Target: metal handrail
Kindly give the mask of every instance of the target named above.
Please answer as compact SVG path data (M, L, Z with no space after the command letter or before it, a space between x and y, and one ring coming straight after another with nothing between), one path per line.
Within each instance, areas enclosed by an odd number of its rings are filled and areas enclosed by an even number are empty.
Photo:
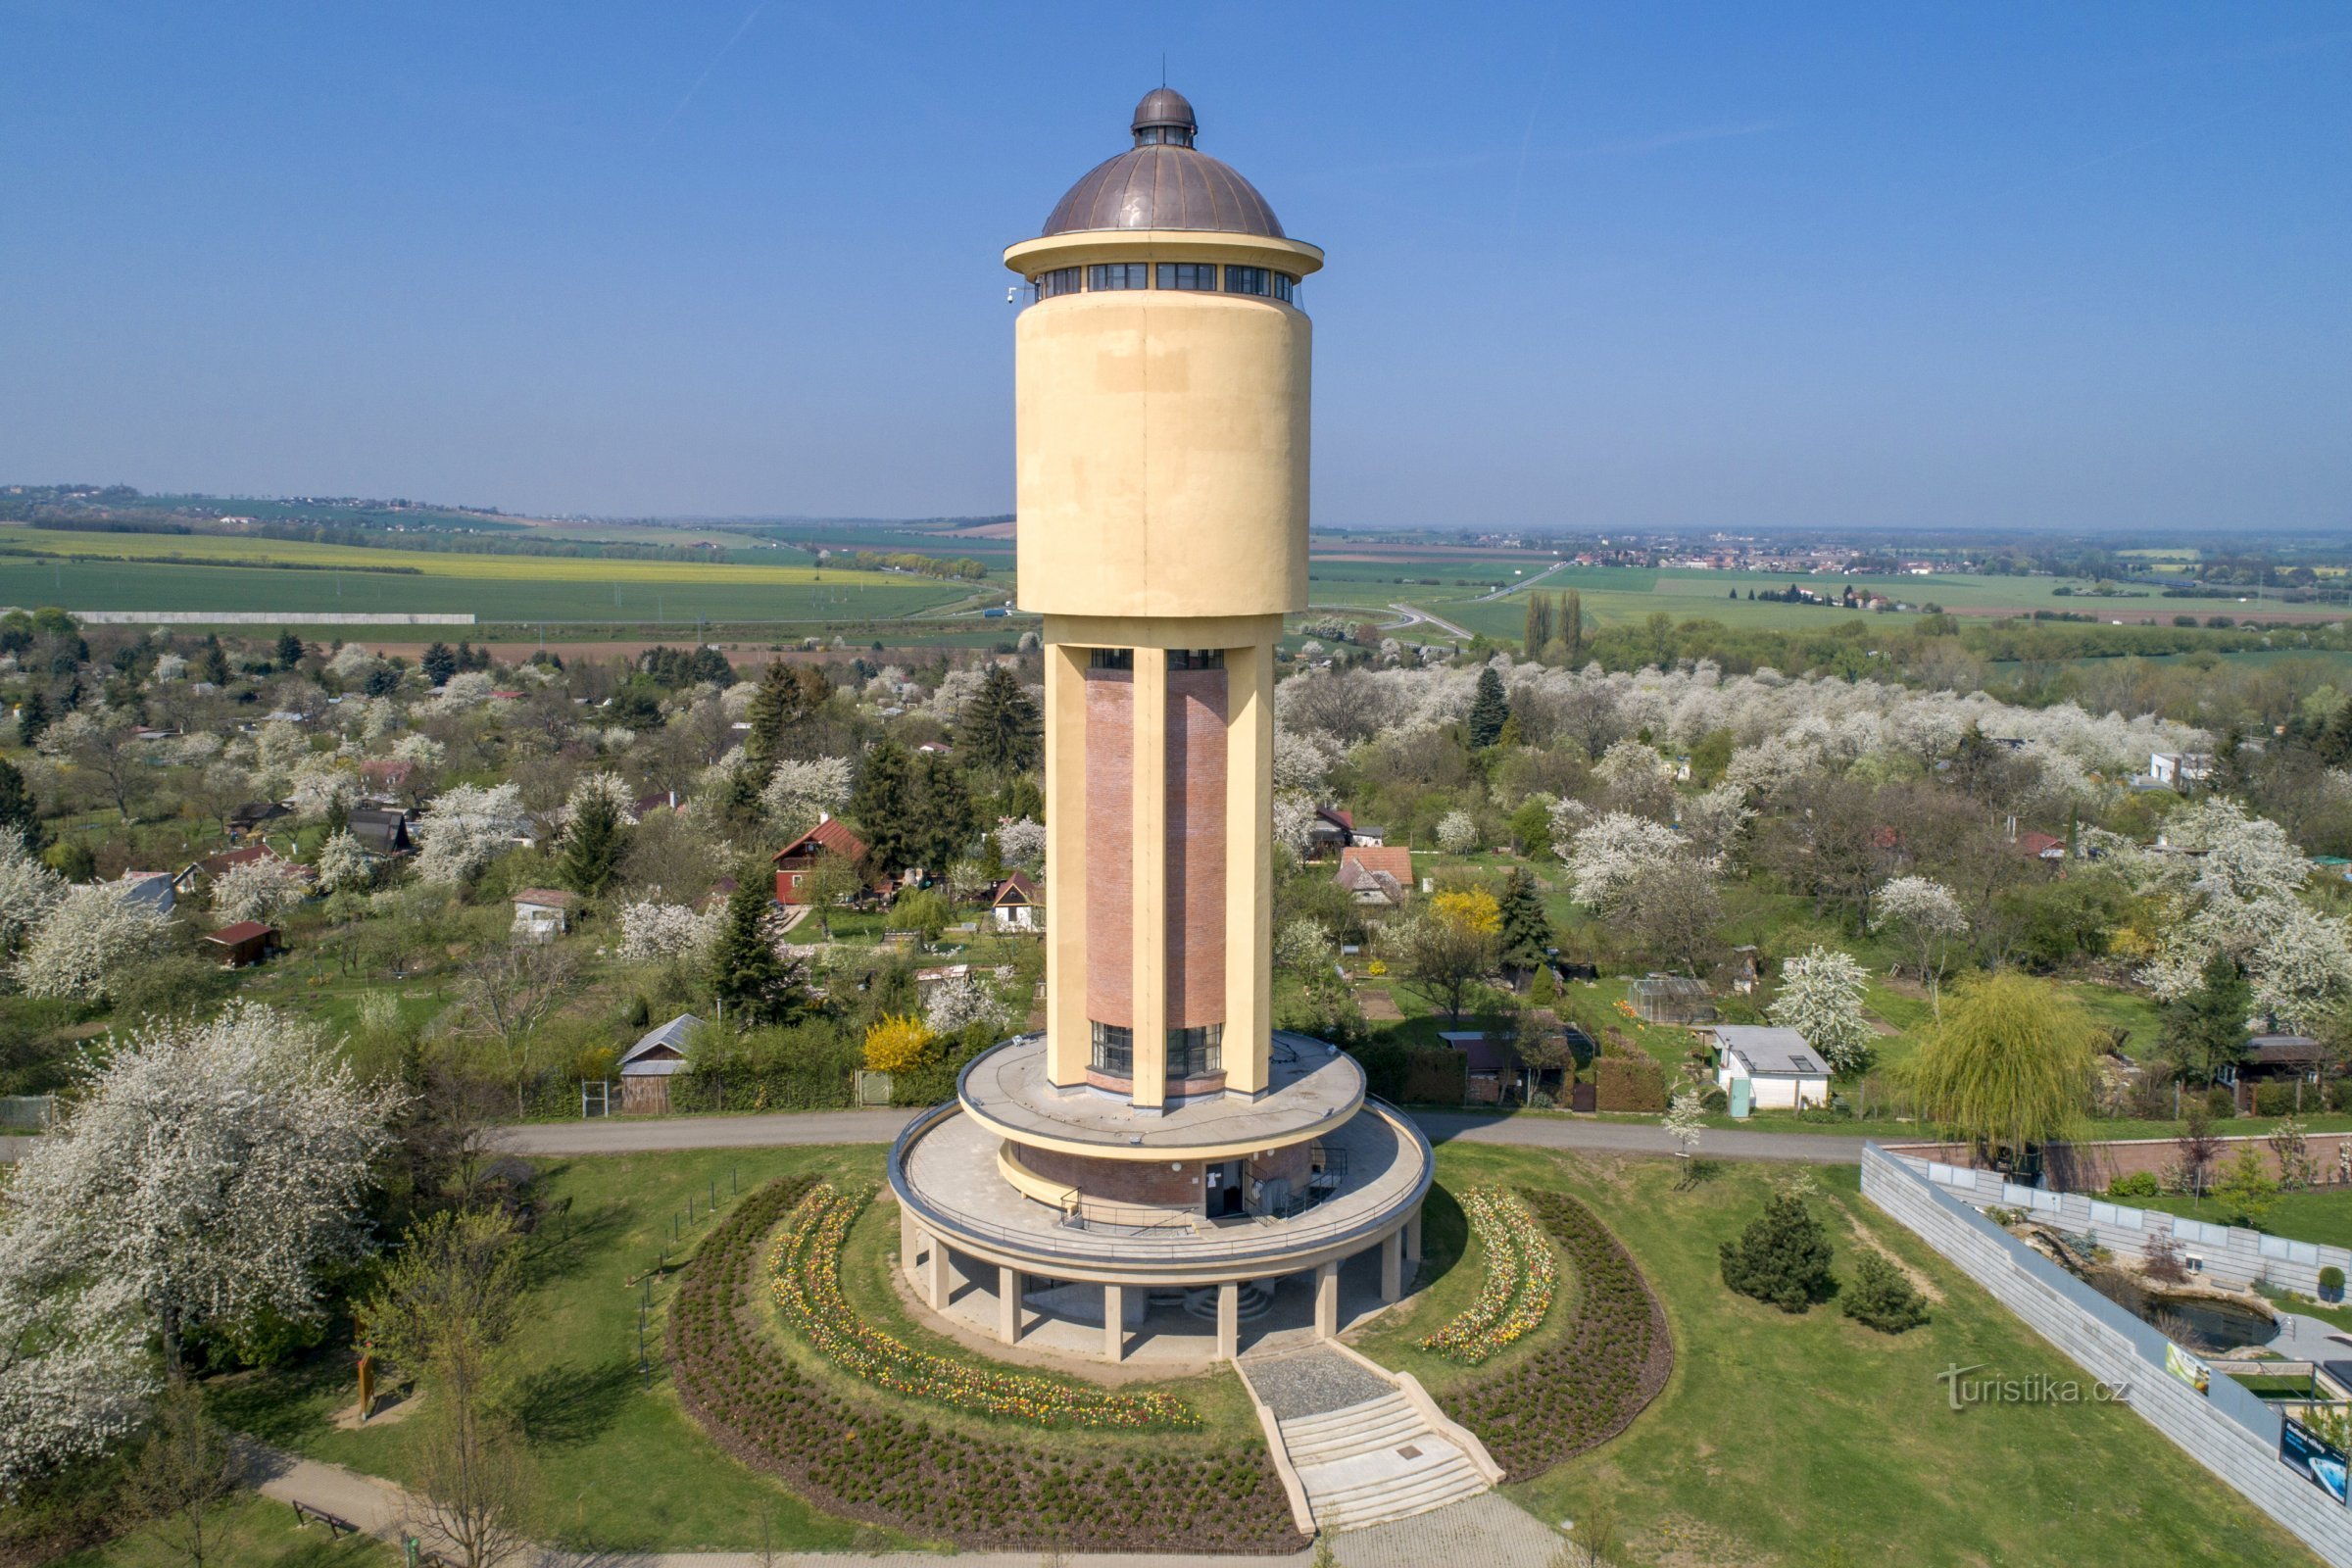
M1200 1255L1213 1250L1215 1262L1224 1263L1294 1252L1307 1245L1327 1245L1387 1229L1396 1213L1423 1200L1434 1176L1434 1152L1424 1133L1396 1107L1367 1095L1365 1102L1411 1142L1421 1154L1421 1172L1407 1199L1360 1219L1289 1230L1259 1248L1237 1243L1237 1231L1228 1229L1182 1244L1139 1244L1133 1239L1091 1233L1088 1246L1060 1246L1053 1236L1002 1226L943 1207L916 1193L906 1177L906 1151L939 1121L963 1109L958 1101L943 1102L911 1119L893 1143L887 1176L899 1201L946 1230L1013 1250L1100 1262L1210 1260Z

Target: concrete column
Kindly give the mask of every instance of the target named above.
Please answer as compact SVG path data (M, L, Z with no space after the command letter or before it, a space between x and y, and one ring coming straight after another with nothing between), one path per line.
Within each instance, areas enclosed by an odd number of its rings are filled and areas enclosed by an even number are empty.
M1085 664L1091 656L1088 648L1064 646L1054 638L1054 624L1049 620L1044 663L1046 711L1044 774L1049 871L1045 891L1046 907L1048 1075L1057 1087L1082 1085L1092 1053L1086 1009L1087 963L1086 921Z
M1124 1288L1115 1284L1105 1284L1102 1288L1104 1318L1104 1352L1109 1361L1117 1362L1123 1360L1124 1345Z
M1401 1256L1403 1249L1403 1235L1401 1229L1383 1238L1380 1244L1381 1298L1384 1304L1396 1302L1402 1295L1402 1279Z
M1422 1207L1417 1204L1407 1219L1403 1232L1405 1261L1417 1264L1423 1259L1422 1241Z
M1239 1323L1239 1283L1226 1283L1218 1287L1217 1322L1217 1359L1228 1361L1238 1358Z
M1167 649L1140 646L1133 649L1132 728L1132 794L1133 906L1131 984L1134 1070L1131 1103L1140 1108L1159 1109L1165 1102L1167 1011L1166 942L1168 921L1165 854L1167 805Z
M1226 649L1227 729L1225 1022L1222 1052L1228 1089L1254 1094L1266 1088L1270 1069L1272 904L1271 851L1274 647L1281 634L1280 617L1269 617L1256 643Z
M922 1249L922 1233L910 1210L902 1202L900 1209L901 1252L902 1267L911 1284L919 1280L919 1265Z
M926 1302L934 1311L944 1311L948 1305L953 1287L948 1247L939 1236L926 1237L928 1255L923 1271L923 1286Z
M1021 1304L1020 1298L1022 1277L1020 1271L1000 1265L998 1290L999 1307L999 1336L1002 1343L1008 1345L1017 1343L1020 1331Z
M1318 1265L1315 1274L1314 1324L1318 1338L1326 1339L1337 1338L1339 1329L1340 1263L1335 1259Z

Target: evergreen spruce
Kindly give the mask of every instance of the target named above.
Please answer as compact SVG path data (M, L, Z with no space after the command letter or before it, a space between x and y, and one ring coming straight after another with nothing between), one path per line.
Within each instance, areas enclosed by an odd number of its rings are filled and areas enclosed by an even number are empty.
M564 886L584 897L597 897L613 881L627 843L617 808L610 799L599 792L582 800L566 829L558 872Z
M1583 667L1585 647L1584 622L1581 606L1581 592L1571 588L1564 597L1557 635L1566 647L1565 666L1574 669Z
M419 666L429 681L436 686L444 685L459 669L458 656L443 642L435 641L429 645L419 661Z
M217 686L225 684L231 678L223 648L217 633L209 633L206 638L203 650L195 663L199 678Z
M1923 1298L1899 1268L1882 1253L1865 1249L1856 1257L1853 1281L1841 1292L1841 1310L1846 1316L1884 1333L1898 1334L1927 1322L1930 1317Z
M1499 901L1499 962L1503 968L1521 971L1537 971L1544 968L1553 936L1533 877L1525 868L1514 867L1505 881Z
M2222 1069L2244 1060L2249 1049L2246 1020L2253 1007L2252 990L2235 960L2226 953L2216 953L2206 965L2199 988L2161 1007L2161 1048L2165 1057L2182 1077L2215 1084Z
M37 689L30 692L21 707L18 721L18 736L20 743L27 747L33 746L49 725L51 717L49 706L43 694Z
M932 870L942 870L964 854L978 826L978 815L960 770L949 757L934 753L922 757L916 778L918 805L915 810L917 862Z
M1817 1301L1828 1299L1838 1288L1831 1272L1832 1250L1822 1226L1800 1197L1784 1193L1770 1199L1763 1214L1750 1221L1738 1241L1721 1244L1719 1255L1723 1280L1730 1289L1791 1313L1801 1313Z
M809 1009L803 965L780 955L768 928L773 912L773 875L765 862L756 859L741 867L709 959L710 990L737 1022L756 1026L795 1022Z
M867 847L876 873L895 874L919 862L929 842L924 824L917 820L915 784L909 756L900 743L887 739L877 742L866 754L849 803L849 812Z
M801 732L822 708L830 693L823 674L815 668L778 659L767 665L746 714L750 729L745 749L750 760L765 766L779 760L800 755L805 749Z
M303 656L304 646L299 636L289 629L281 631L275 643L274 656L276 663L283 669L291 669L298 665Z
M980 690L966 705L956 730L957 747L971 766L1000 775L1014 773L1035 764L1042 746L1039 710L1011 670L1001 664L990 667Z
M1511 714L1499 676L1492 666L1481 669L1467 722L1469 742L1474 750L1485 750L1494 746L1501 739L1503 728Z
M37 802L27 787L23 774L13 763L0 759L0 830L13 829L21 835L28 851L37 855L49 844L50 836L40 820Z

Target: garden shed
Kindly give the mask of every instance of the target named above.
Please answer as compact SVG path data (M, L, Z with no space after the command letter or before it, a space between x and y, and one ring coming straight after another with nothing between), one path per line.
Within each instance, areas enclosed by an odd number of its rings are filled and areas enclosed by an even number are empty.
M1705 982L1690 977L1653 974L1633 982L1628 993L1636 1015L1645 1023L1686 1026L1710 1021L1716 1016L1712 991Z
M670 1110L669 1078L688 1069L686 1047L693 1032L703 1021L693 1013L682 1013L644 1035L621 1055L616 1068L622 1084L622 1112L628 1114L665 1114Z
M248 920L227 925L204 934L202 940L217 952L224 968L239 968L260 963L280 947L280 935L276 929L261 922Z

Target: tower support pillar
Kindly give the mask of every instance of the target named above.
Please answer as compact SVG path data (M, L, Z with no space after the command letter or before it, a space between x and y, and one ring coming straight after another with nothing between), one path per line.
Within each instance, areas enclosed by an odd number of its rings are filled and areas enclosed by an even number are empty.
M1340 1260L1330 1260L1318 1265L1315 1272L1314 1324L1317 1337L1323 1339L1335 1339L1339 1331L1340 1280Z
M1114 1363L1123 1359L1125 1335L1124 1326L1124 1287L1117 1284L1105 1284L1102 1288L1105 1332L1104 1354Z

